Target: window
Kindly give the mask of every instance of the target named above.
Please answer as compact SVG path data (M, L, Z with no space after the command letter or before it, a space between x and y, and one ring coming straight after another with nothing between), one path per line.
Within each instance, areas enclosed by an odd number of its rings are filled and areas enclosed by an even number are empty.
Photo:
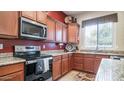
M110 22L108 23L101 24L88 26L85 27L84 40L84 44L85 48L99 49L108 48L112 48L113 46L113 32L114 34L113 27L114 29L113 24L114 23Z
M105 16L92 19L83 21L82 23L82 27L84 32L83 34L84 36L82 37L85 37L81 40L83 40L83 45L84 43L83 47L89 49L104 49L108 48L106 49L110 48L109 49L114 47L114 38L115 34L114 36L115 30L114 32L115 28L115 22L119 21L117 19L117 14L112 14L110 15Z
M85 31L85 36L84 34L85 38L84 40L86 41L84 42L85 44L84 45L86 46L84 47L91 48L92 47L93 48L97 47L97 25L94 25L90 26L86 26Z

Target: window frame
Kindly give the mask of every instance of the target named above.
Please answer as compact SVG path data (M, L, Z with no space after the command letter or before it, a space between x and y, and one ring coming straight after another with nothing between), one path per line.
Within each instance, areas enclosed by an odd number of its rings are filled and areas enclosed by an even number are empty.
M83 37L84 41L83 42L84 46L80 49L94 50L111 50L115 48L116 46L116 23L114 22L112 22L112 27L113 25L112 30L112 46L110 47L98 47L98 29L99 25L98 27L99 24L95 24L97 25L97 42L96 40L97 44L96 47L88 47L90 46L86 47L85 45L85 41L86 37L85 39L86 35L85 37L86 30L86 26L83 28L82 29L84 39Z

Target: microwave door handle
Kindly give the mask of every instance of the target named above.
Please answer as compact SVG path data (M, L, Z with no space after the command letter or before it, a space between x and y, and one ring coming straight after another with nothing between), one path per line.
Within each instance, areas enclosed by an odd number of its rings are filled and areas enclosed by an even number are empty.
M45 27L44 29L44 35L43 35L45 38L46 31Z
M45 35L45 28L43 28L43 33L44 31L43 38Z

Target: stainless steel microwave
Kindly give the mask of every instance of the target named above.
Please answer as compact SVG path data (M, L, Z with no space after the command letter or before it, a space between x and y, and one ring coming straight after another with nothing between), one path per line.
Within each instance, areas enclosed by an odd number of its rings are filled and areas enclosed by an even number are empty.
M19 33L21 38L37 39L46 39L47 37L47 26L43 24L38 23L29 19L22 17L20 19L20 33Z

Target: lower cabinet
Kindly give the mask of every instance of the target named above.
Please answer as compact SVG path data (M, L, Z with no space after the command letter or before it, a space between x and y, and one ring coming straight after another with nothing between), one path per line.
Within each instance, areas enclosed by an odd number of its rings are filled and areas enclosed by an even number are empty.
M57 80L58 79L73 69L76 70L84 71L96 74L98 70L100 63L103 57L104 58L109 58L109 56L102 55L98 55L92 54L93 55L89 54L84 54L76 53L74 54L67 54L59 56L54 57L53 60L53 68L52 66L53 70L53 75L52 73L53 80Z
M100 65L101 61L101 59L95 59L94 66L94 73L96 74Z
M66 74L69 70L68 69L68 65L69 61L68 63L68 58L64 58L63 60L62 58L62 75Z
M83 57L74 57L73 69L78 70L83 70Z
M73 69L78 70L80 70L92 73L96 74L100 65L102 58L109 58L109 56L105 55L99 55L91 54L87 54L75 53L74 56Z
M73 54L69 54L69 62L68 67L70 72L73 68L73 62L74 62L73 58Z
M19 64L14 64L5 66L1 66L0 69L0 81L23 81L24 79L24 63L17 63Z
M83 69L84 71L94 73L94 60L95 62L94 58L84 58L84 65Z
M24 72L22 71L18 71L20 72L15 72L15 73L4 76L0 77L0 80L3 81L20 81L24 80Z
M53 80L57 80L58 79L65 74L69 72L69 58L68 54L64 54L66 55L57 56L53 57L52 71L53 72L52 75Z
M61 65L61 56L58 56L54 57L53 61L54 59L52 66L52 73L53 71L52 75L52 79L55 80L61 77L62 73L62 72L61 68L62 70Z

